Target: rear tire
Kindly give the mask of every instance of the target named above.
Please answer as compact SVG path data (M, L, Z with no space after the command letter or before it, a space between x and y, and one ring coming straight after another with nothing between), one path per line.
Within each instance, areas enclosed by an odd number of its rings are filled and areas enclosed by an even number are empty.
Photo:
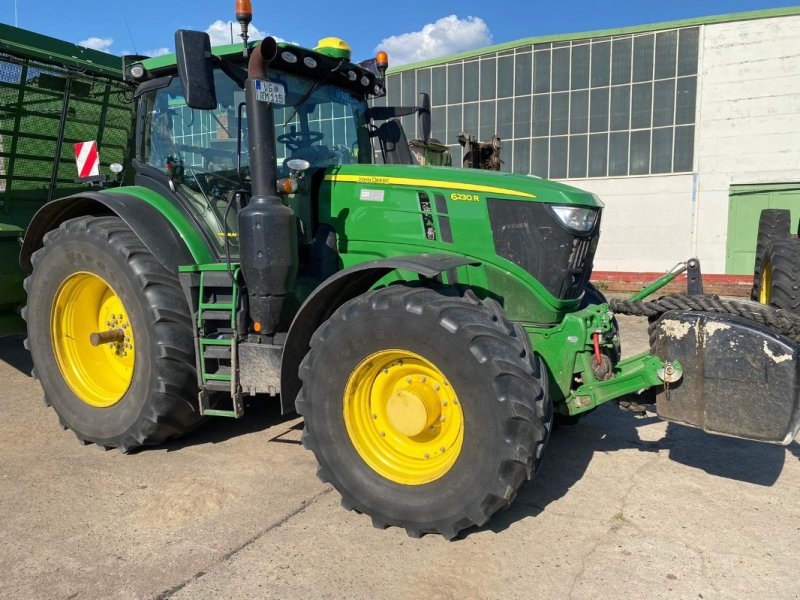
M521 485L535 475L552 426L552 404L546 392L546 372L540 359L532 356L525 330L506 321L499 305L490 300L481 302L470 292L461 297L448 292L396 284L358 297L341 306L313 335L310 351L299 368L303 386L295 405L305 420L303 445L314 452L319 464L318 476L341 492L343 506L371 515L375 527L401 526L414 538L426 533L440 533L449 540L467 527L485 524L496 511L509 505ZM360 430L353 434L348 401L352 381L361 382L360 374L387 353L402 352L431 364L457 396L458 412L463 414L463 441L445 450L456 454L453 463L436 472L426 471L426 465L442 458L446 453L418 456L416 442L440 426L438 413L417 433L401 440L409 450L407 474L383 475L363 446L356 447L359 439L380 449L396 437L396 430L377 433L383 426L377 415L395 397L373 393ZM374 375L364 376L370 390L376 389L382 375L405 362L379 363ZM402 375L399 386L420 385L426 378ZM431 477L416 478L417 468Z
M121 219L114 217L82 217L65 222L45 236L43 248L33 255L33 272L25 281L29 305L22 311L28 325L28 346L32 355L36 375L44 390L46 404L51 405L58 415L62 427L72 429L82 443L93 442L106 449L116 447L125 453L139 446L159 444L188 432L201 422L197 402L197 390L192 327L187 304L175 274L166 271ZM92 347L88 335L70 335L70 331L84 333L82 326L88 323L103 331L109 322L85 287L107 285L104 298L112 294L125 316L115 327L130 326L132 345L125 343L116 352L123 352L128 362L127 378L109 380L103 374L118 367L111 343Z
M768 246L759 284L759 300L766 304L800 314L800 240L788 238L775 240ZM761 295L761 290L765 290L765 294ZM768 289L763 288L768 284Z
M788 239L790 235L791 225L791 214L789 210L783 209L766 209L761 211L759 222L754 269L754 281L751 293L751 300L758 302L761 295L762 270L768 247L773 240Z

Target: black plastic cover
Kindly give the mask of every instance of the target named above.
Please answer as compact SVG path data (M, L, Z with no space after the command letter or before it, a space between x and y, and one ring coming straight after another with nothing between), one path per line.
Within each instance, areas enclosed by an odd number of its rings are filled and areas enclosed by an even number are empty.
M551 293L559 299L574 299L579 297L590 278L599 234L599 217L591 231L584 235L578 235L568 230L559 222L544 203L488 198L488 208L496 253L521 267L539 281Z
M652 352L663 360L672 361L678 360L683 368L683 377L657 394L657 411L661 418L699 427L709 432L747 439L789 445L800 431L800 369L798 361L800 346L766 327L736 316L688 311L672 311L663 315L655 325L651 337Z
M211 110L217 108L217 103L213 71L210 38L207 33L188 30L178 30L175 35L176 57L179 76L187 105L191 108L203 110Z

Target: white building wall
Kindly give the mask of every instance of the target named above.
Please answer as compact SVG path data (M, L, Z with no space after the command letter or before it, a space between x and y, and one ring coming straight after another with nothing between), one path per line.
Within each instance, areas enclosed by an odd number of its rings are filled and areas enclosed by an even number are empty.
M597 194L605 205L601 226L601 238L594 264L596 271L661 272L686 259L691 253L692 205L692 174L675 175L564 180L564 182Z
M725 273L725 264L729 189L731 184L800 182L800 15L767 19L706 25L701 28L695 143L696 188L693 174L677 175L569 180L565 182L598 194L605 204L601 240L595 263L596 271L662 271L691 256L699 256L706 273Z
M728 217L729 189L731 184L800 182L800 15L777 18L707 25L703 27L699 60L698 109L695 145L695 164L698 175L696 252L708 272L724 273Z

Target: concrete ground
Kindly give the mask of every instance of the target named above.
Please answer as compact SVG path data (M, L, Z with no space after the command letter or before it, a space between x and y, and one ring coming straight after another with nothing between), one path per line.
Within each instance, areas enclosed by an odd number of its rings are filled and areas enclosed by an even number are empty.
M342 510L337 493L316 479L314 457L299 445L301 419L281 419L274 408L254 403L241 421L216 420L180 442L128 456L79 445L72 433L60 430L54 413L42 405L40 388L28 375L31 363L18 338L0 341L0 598L99 599L342 598L800 598L800 444L784 448L710 436L693 429L664 423L651 416L639 419L607 404L575 426L555 432L538 479L522 491L512 508L495 516L488 526L449 543L437 535L411 540L401 529L375 530L367 517ZM644 324L623 317L623 344L628 354L646 347Z

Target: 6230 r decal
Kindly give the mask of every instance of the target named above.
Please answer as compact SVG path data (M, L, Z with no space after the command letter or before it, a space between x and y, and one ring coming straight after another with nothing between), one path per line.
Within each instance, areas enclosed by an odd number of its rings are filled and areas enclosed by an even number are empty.
M480 202L480 197L476 194L474 195L470 194L456 193L452 193L449 198L453 201Z

